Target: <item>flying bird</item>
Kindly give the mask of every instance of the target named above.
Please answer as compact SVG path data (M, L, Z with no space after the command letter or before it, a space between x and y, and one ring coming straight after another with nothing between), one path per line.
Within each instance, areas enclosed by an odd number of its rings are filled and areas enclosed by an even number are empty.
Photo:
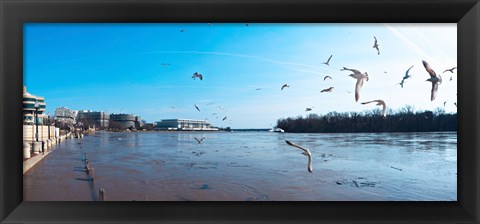
M454 80L453 79L452 75L450 78L450 81Z
M324 89L320 92L332 92L334 88L335 87L330 87L326 89Z
M454 103L454 104L457 108L457 103L455 102Z
M224 121L227 119L227 116L226 116L221 120Z
M221 109L225 111L225 108L221 106L216 106L220 109Z
M258 89L254 89L258 91L259 90L261 90L261 88L256 88Z
M342 68L341 71L347 70L353 72L353 74L350 74L351 77L357 79L357 81L355 87L355 99L357 103L358 101L358 100L360 97L360 91L363 85L365 79L367 82L369 79L368 74L366 71L364 74L359 71L360 70L354 69L349 69L345 67Z
M200 78L198 79L203 80L203 75L196 72L195 72L192 77L193 79Z
M397 84L400 84L403 89L403 87L404 81L412 76L410 75L409 74L410 69L414 67L414 65L412 65L406 72L404 77L403 77L401 82Z
M197 144L201 144L205 138L206 137L201 137L203 138L199 139L196 137L193 138L199 143Z
M447 102L448 101L444 101L443 106L444 104L444 108L445 106Z
M281 87L281 91L282 90L287 87L291 87L287 84L285 84Z
M435 100L437 93L439 85L442 83L442 79L441 76L436 74L427 62L423 60L422 62L427 72L429 73L430 77L430 78L425 81L433 82L432 83L431 96L431 101Z
M166 67L167 66L171 65L168 63L162 63L161 65Z
M329 63L333 55L331 55L326 62L323 62L323 64L327 64L325 65L329 66Z
M305 110L306 112L311 111L312 111L313 107L309 108L306 108Z
M448 71L452 73L454 72L452 71L458 67L454 67L450 69L446 69L443 73L447 72Z
M375 100L371 101L365 102L360 103L364 105L367 104L371 103L374 102L378 103L376 104L377 106L381 105L382 107L382 116L385 117L386 117L386 111L387 107L384 101L382 100Z
M380 52L378 42L376 37L374 36L375 41L373 47L374 49L375 47L379 56Z
M333 79L331 77L327 75L327 76L324 77L324 81L328 78Z
M308 171L311 172L313 171L312 164L312 156L309 150L310 149L305 148L294 143L287 140L286 139L286 143L291 146L298 148L304 151L302 154L308 157Z
M181 30L179 31L181 32L185 32L187 30L183 29Z
M199 108L195 103L194 107L199 111L201 110Z

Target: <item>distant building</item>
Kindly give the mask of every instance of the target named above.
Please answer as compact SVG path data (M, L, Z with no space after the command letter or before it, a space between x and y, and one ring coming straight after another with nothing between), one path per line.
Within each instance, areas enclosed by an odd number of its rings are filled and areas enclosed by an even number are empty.
M24 86L23 89L23 123L26 124L34 124L35 122L35 110L36 112L35 103L37 102L39 103L38 114L38 124L42 124L45 117L46 104L44 98L45 97L39 97L32 95L26 91L26 86Z
M134 120L135 125L135 129L139 129L144 127L144 123L141 118L140 116L135 116L135 122Z
M77 111L64 107L60 107L55 109L55 118L56 122L62 126L66 125L69 126L75 124L76 117Z
M165 119L155 123L157 123L155 130L173 130L194 131L214 131L218 130L218 128L212 127L210 123L209 123L205 120L180 119Z
M110 116L108 113L104 112L85 110L79 110L77 116L76 121L78 122L82 122L85 127L93 127L93 126L101 128L108 128L110 123Z
M123 129L133 129L136 127L135 122L136 119L135 118L134 114L111 114L110 117L110 127L116 129L122 130Z
M156 123L145 123L144 128L147 130L154 130L156 126Z

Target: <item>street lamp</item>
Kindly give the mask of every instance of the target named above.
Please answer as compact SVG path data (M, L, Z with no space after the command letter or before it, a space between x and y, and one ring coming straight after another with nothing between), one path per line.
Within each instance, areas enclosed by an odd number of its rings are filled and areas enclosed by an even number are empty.
M35 116L36 132L35 136L36 138L37 143L38 141L38 113L39 103L37 102L35 102Z
M48 135L48 139L50 139L50 113L48 113L47 116L47 123Z

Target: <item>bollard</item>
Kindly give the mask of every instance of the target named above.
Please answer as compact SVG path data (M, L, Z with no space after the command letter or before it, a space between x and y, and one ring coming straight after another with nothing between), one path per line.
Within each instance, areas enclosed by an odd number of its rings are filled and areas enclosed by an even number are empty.
M40 143L42 144L41 151L43 155L47 150L47 145L45 140L44 140Z
M33 153L35 154L39 154L41 151L41 142L33 142Z
M102 188L100 188L99 191L99 201L106 201L106 194L104 189Z
M47 150L50 151L52 145L51 144L51 140L49 139L45 140L47 141Z
M29 143L25 142L23 142L23 158L26 159L31 158L31 145Z
M89 169L89 173L91 177L92 182L94 179L94 168L93 167Z

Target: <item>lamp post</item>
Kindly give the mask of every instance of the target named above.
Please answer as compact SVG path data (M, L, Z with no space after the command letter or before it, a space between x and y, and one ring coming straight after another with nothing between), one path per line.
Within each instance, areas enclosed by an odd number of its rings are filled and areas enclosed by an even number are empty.
M35 116L36 132L35 136L36 138L37 143L38 141L38 113L39 103L37 102L35 102Z
M48 139L50 139L50 113L48 113L47 116L47 123L48 135Z

